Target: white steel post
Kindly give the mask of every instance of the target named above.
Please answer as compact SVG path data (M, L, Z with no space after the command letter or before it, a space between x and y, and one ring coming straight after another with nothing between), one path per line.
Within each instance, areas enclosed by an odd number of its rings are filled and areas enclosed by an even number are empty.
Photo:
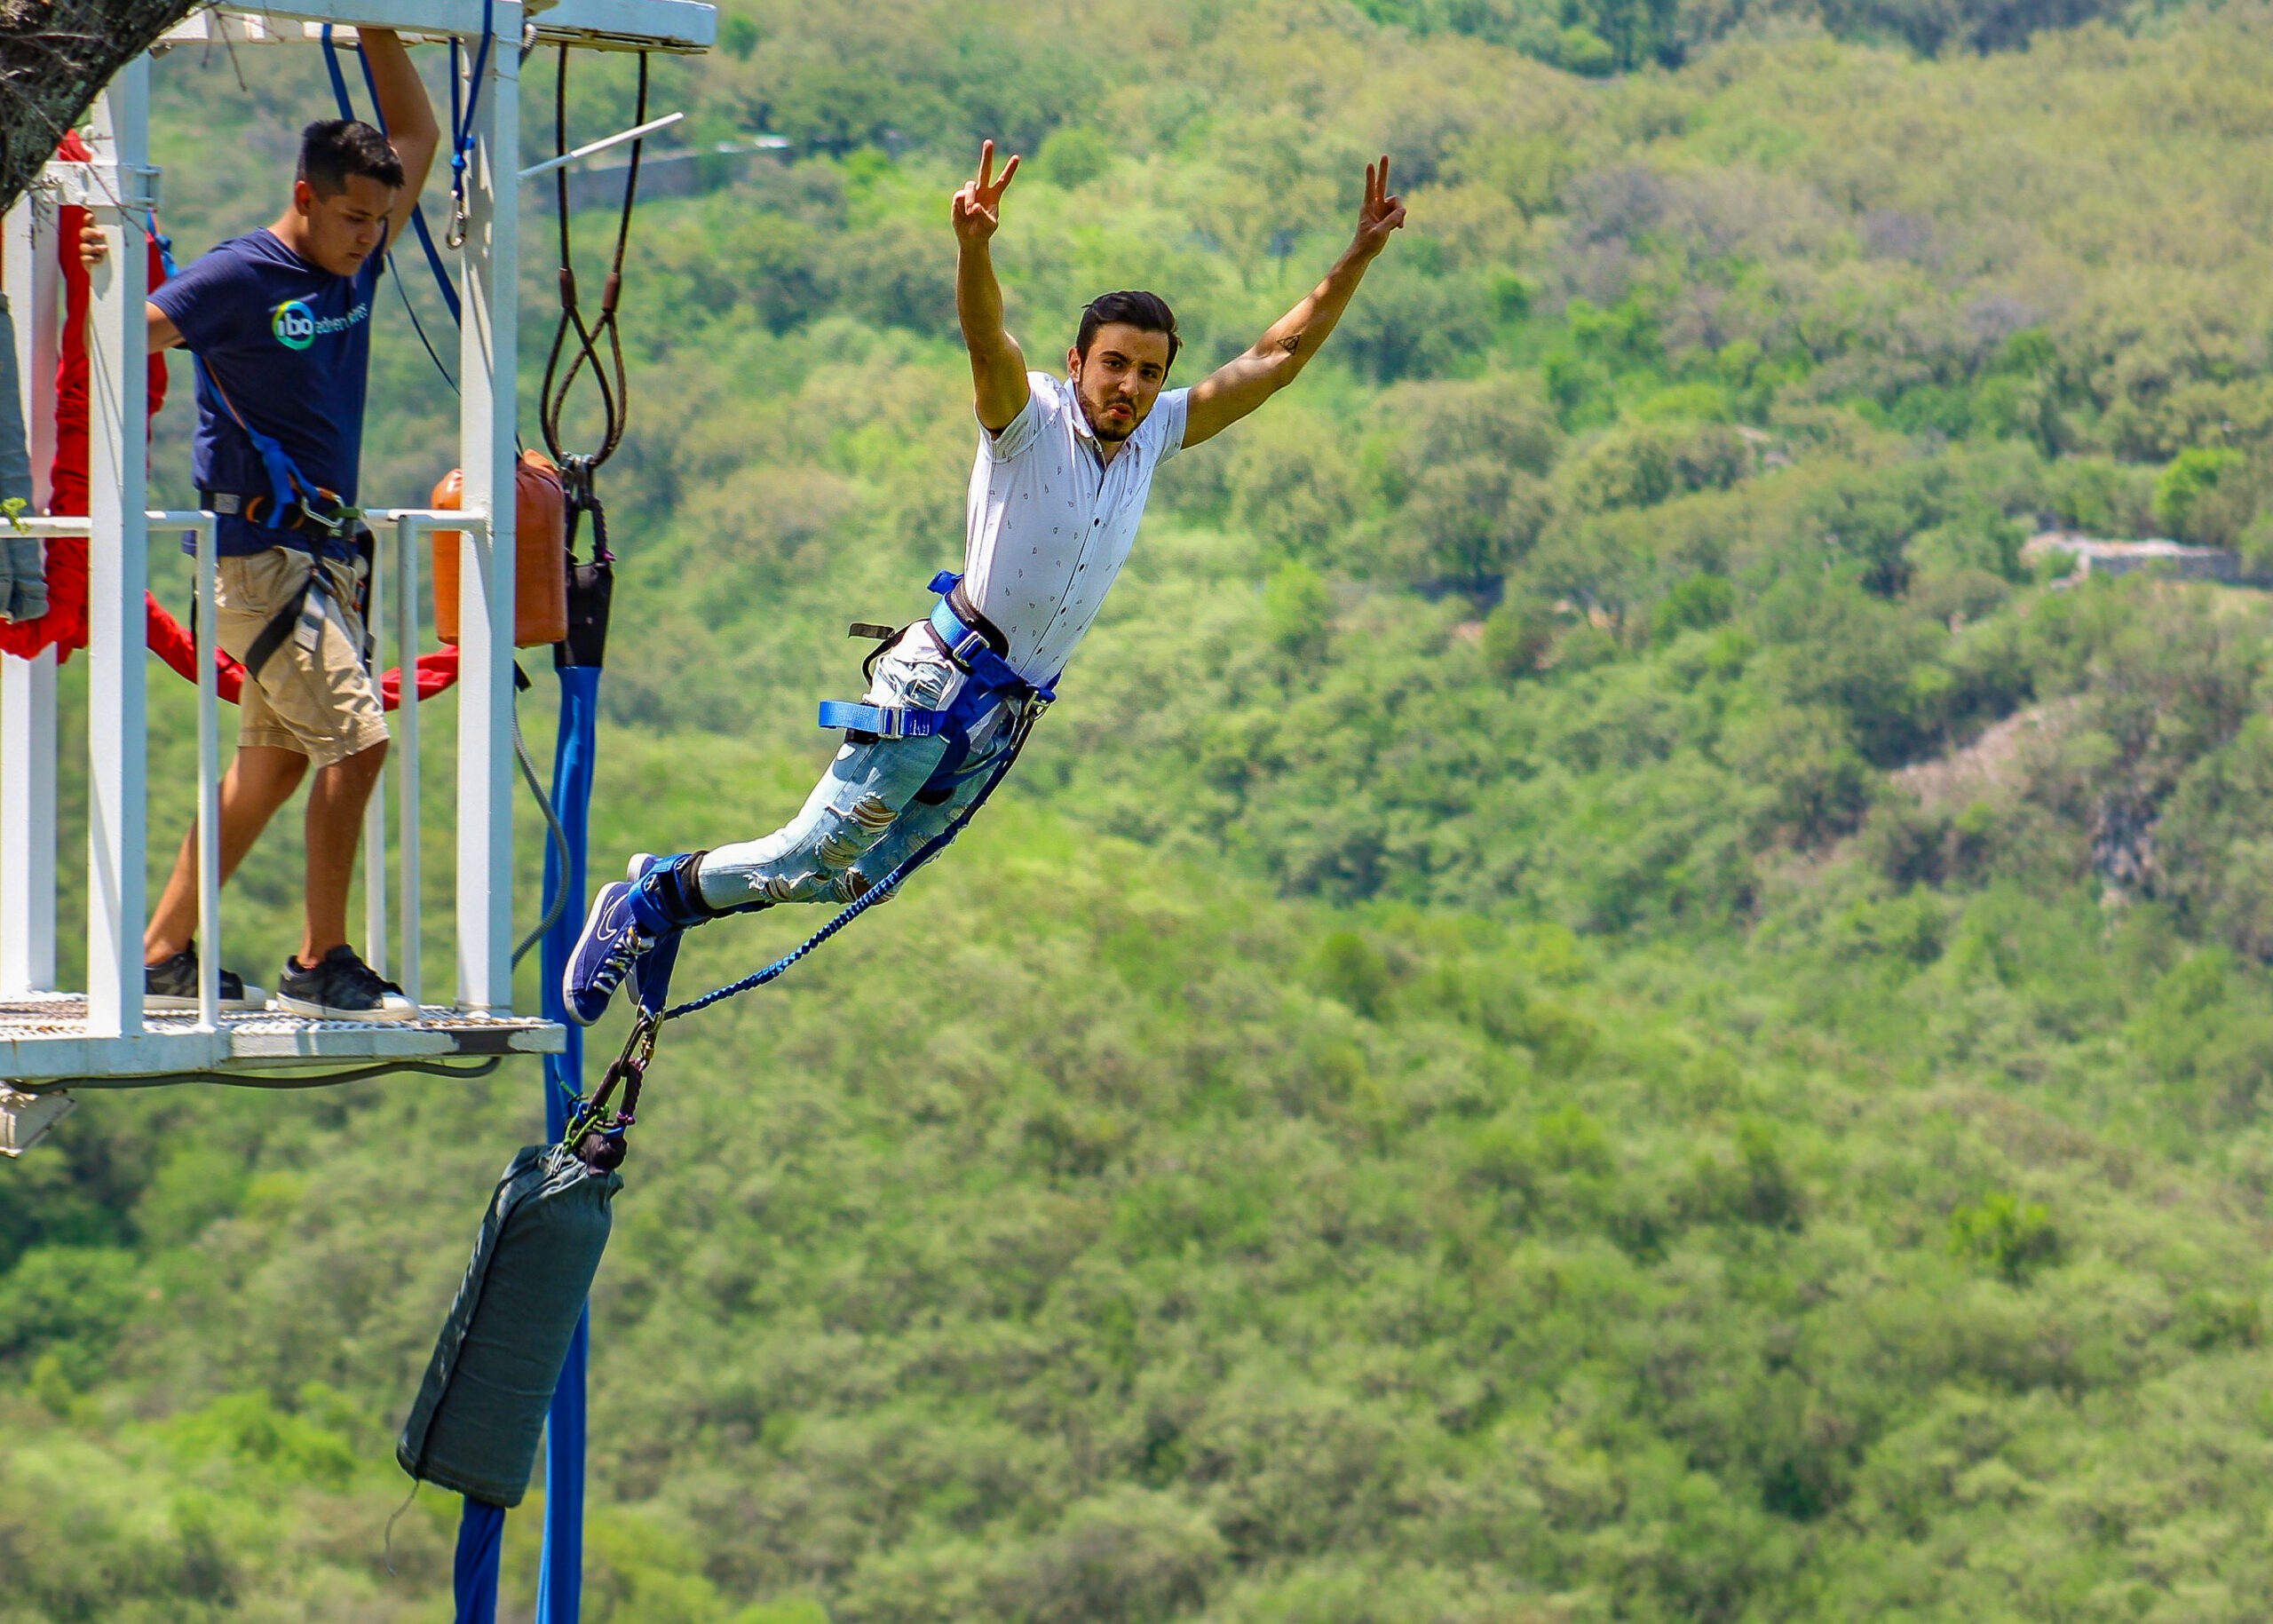
M368 965L381 977L387 974L386 832L386 764L383 763L380 775L372 785L364 816L360 851L365 903L364 958ZM376 533L368 587L366 628L375 677L384 634L387 591L384 545Z
M467 1009L505 1012L511 999L511 717L513 672L518 283L519 55L522 7L498 3L484 80L469 91L478 99L477 147L468 171L463 309L461 348L463 505L489 517L487 527L461 530L461 649L456 897L459 1005Z
M419 618L417 552L426 533L413 518L399 518L395 525L398 616L396 639L397 659L403 677L394 741L390 753L398 781L400 825L398 867L400 930L399 983L412 1003L422 1004L421 792L419 720L420 706L416 673Z
M147 402L147 255L144 245L155 179L147 164L148 60L139 54L118 73L96 107L94 153L101 201L92 212L110 250L93 270L90 333L90 815L88 977L89 1036L140 1035L143 1018L142 939L146 899L146 750Z
M199 1026L215 1031L219 1024L219 973L223 947L219 911L221 883L220 864L218 679L214 659L218 611L217 520L209 513L151 513L154 525L170 521L192 525L184 536L194 543L195 565L194 657L197 671L196 728L197 760L196 834L200 964Z
M51 989L55 982L56 824L56 655L51 648L28 661L0 656L0 997ZM49 478L54 447L53 383L59 357L58 289L54 208L37 194L27 194L7 213L1 251L17 344L22 408L34 479L36 511L44 511L51 495Z

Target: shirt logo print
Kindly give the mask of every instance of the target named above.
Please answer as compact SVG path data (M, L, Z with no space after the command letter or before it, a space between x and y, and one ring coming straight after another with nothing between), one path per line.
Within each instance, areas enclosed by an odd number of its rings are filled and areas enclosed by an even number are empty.
M272 321L272 333L280 344L293 351L305 351L313 344L317 331L317 325L313 313L304 301L291 300L276 305Z

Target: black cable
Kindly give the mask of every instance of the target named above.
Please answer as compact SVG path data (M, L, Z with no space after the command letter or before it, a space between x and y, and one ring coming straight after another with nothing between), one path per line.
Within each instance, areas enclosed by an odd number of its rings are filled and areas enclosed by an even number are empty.
M582 311L574 267L566 166L555 171L561 310L541 384L540 424L548 451L565 471L577 463L587 485L590 472L606 463L619 447L628 426L628 384L617 321L623 266L637 196L645 137L633 140L614 243L598 318L588 324ZM600 398L603 428L600 448L588 456L572 456L560 444L561 418L574 385L588 364ZM557 153L566 154L567 48L561 47L557 71L555 119ZM650 70L647 52L639 53L635 125L647 122ZM560 368L572 329L577 340L565 372Z
M273 1075L257 1073L234 1073L198 1071L119 1077L73 1079L35 1086L20 1083L16 1087L36 1094L81 1089L120 1090L203 1083L277 1090L291 1090L336 1086L399 1072L472 1078L487 1075L497 1069L505 1057L496 1055L472 1066L455 1066L432 1061L392 1061L337 1072Z

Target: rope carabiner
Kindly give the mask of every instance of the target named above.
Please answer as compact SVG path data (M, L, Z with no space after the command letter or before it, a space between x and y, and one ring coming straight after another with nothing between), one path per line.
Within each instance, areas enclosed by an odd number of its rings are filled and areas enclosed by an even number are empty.
M627 1153L626 1132L636 1120L636 1110L644 1076L653 1057L662 1022L661 1012L642 1005L623 1047L590 1099L576 1099L560 1142L597 1171L612 1170L622 1164ZM611 1114L607 1105L620 1083L624 1089L622 1108Z

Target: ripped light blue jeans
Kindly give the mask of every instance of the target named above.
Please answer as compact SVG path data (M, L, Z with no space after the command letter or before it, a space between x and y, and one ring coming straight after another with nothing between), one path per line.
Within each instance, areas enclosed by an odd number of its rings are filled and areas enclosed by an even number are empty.
M698 870L703 900L713 907L730 908L765 903L853 901L948 826L982 790L992 774L986 770L1012 741L1015 718L1008 706L999 706L971 727L971 752L946 797L932 804L915 798L943 761L949 741L938 737L844 743L796 819L769 836L710 850ZM864 703L936 710L950 704L965 678L942 657L927 628L919 622L879 658Z

